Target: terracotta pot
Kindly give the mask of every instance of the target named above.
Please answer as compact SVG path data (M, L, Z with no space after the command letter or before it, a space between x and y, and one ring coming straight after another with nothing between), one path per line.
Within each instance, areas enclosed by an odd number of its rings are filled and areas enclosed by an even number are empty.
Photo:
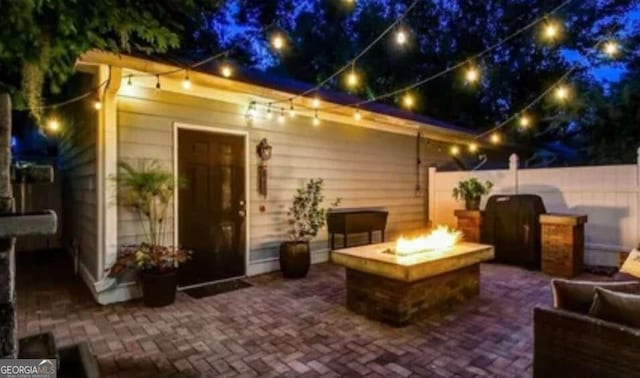
M310 256L310 249L309 242L303 242L290 241L284 242L280 245L280 268L284 277L287 278L302 278L306 276L309 270L311 261Z
M151 307L160 307L169 305L174 303L177 287L177 273L175 269L174 271L162 272L163 273L144 271L139 273L142 285L143 295L143 301L146 306Z
M474 198L466 198L465 201L465 206L466 210L479 210L480 206L481 199L480 197L476 197Z

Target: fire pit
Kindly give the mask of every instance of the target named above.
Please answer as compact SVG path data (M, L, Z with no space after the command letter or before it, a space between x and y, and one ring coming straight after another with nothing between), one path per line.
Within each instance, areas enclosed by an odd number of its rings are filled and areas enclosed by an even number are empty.
M331 262L346 267L347 306L350 310L359 314L395 325L403 326L437 306L465 301L479 294L480 266L481 262L493 259L494 251L493 246L459 242L459 233L449 231L445 228L439 228L429 234L421 237L410 239L401 238L396 242L368 245L331 251Z

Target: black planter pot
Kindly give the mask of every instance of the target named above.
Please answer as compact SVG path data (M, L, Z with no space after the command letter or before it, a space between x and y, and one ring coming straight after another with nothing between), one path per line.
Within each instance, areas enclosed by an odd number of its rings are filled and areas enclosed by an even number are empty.
M143 303L149 307L162 307L174 303L177 287L177 272L174 270L172 271L160 273L156 272L140 272L139 275L141 280L143 293Z
M283 242L280 246L280 268L282 273L285 278L302 278L306 276L309 270L311 261L310 254L310 249L309 242L300 242L291 241L287 242Z
M466 210L479 210L480 206L481 198L479 197L475 198L466 198L465 201L465 206Z

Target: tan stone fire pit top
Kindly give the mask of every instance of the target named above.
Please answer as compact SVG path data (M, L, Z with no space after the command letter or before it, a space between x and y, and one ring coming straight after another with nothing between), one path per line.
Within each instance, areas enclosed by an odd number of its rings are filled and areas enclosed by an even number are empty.
M494 255L494 246L470 243L459 243L448 249L440 251L429 251L406 256L396 255L384 252L395 247L395 242L390 242L349 248L331 251L331 261L336 264L344 266L351 269L379 275L390 278L410 282L452 271L468 266L493 259Z

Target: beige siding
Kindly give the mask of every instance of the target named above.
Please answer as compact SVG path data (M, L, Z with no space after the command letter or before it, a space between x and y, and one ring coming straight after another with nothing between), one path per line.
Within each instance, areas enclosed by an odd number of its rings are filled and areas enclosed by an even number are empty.
M74 119L68 123L69 127L65 127L60 139L59 150L59 169L62 186L63 212L61 217L64 248L71 247L75 239L79 244L79 260L94 277L99 277L98 267L97 236L97 227L96 156L97 129L95 111L92 111L86 102L79 102L68 114L74 114Z
M119 158L134 162L140 159L156 159L169 168L173 168L173 126L175 122L233 130L244 130L249 133L250 181L248 186L250 202L250 260L254 261L276 257L278 244L287 238L286 212L296 188L307 179L318 177L325 179L326 204L340 196L342 207L385 207L389 209L388 237L393 238L403 232L424 227L427 221L425 197L427 166L442 161L442 154L423 147L423 163L419 178L422 188L421 193L416 193L416 138L412 137L327 122L317 127L312 126L309 117L288 118L284 125L275 121L257 120L249 127L243 115L245 109L236 105L186 96L173 93L147 91L136 96L119 96ZM273 158L268 162L269 176L269 197L263 199L257 192L257 169L259 161L254 148L265 137L273 147ZM119 241L124 244L139 239L139 229L133 216L125 211L120 211ZM327 235L324 229L311 246L316 250L327 249ZM172 230L169 226L167 241L171 243ZM266 211L259 211L262 205Z

